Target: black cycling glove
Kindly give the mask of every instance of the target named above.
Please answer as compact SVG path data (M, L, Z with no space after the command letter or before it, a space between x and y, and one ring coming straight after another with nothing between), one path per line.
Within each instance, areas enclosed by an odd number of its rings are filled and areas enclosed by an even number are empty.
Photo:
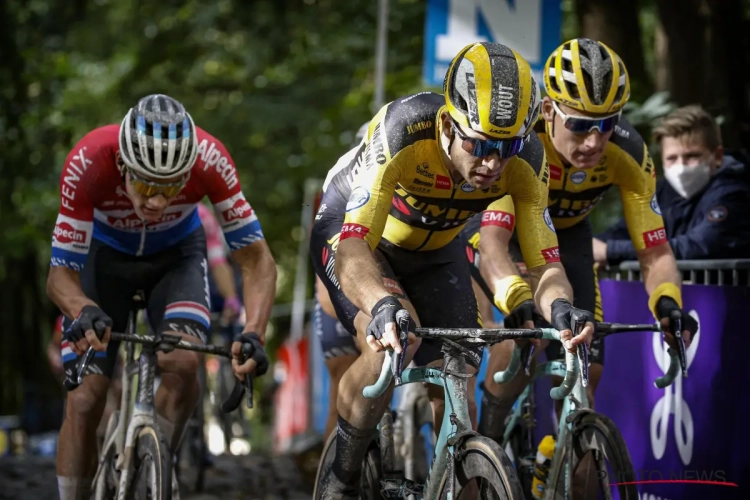
M62 335L63 339L73 343L85 338L85 332L92 329L100 340L103 336L107 327L112 327L113 321L102 309L95 305L87 305L82 308L79 314Z
M373 335L376 340L380 340L385 332L385 326L389 323L397 324L396 317L396 313L400 310L405 309L398 299L390 295L381 299L376 303L371 312L372 319L367 328L367 336ZM413 330L416 325L413 319L409 315L409 329Z
M658 317L660 321L665 318L670 320L670 331L673 327L672 320L679 318L681 315L682 323L682 329L690 332L691 340L697 332L698 328L698 324L696 320L684 310L681 310L675 300L670 297L664 296L658 300L656 307ZM677 312L680 316L675 315L674 312Z
M250 332L235 336L235 342L242 342L242 354L245 359L253 359L256 363L256 367L254 371L254 376L262 376L269 370L269 359L260 340L260 337L255 333Z
M581 309L575 308L570 302L565 299L557 299L551 303L551 312L552 326L559 331L564 330L573 330L573 325L578 321L582 320L594 323L594 316L591 312ZM581 332L573 332L574 335Z
M523 328L524 323L528 321L538 322L542 317L536 312L533 300L525 300L520 304L507 316L503 320L505 328L516 329Z

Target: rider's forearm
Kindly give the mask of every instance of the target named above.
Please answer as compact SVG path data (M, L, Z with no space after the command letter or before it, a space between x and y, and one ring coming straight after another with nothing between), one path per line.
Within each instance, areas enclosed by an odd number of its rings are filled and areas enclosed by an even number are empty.
M678 269L673 252L669 244L664 244L638 251L637 253L643 278L644 286L650 298L649 302L650 308L656 316L655 306L661 296L673 298L681 308L682 306L681 288L682 276Z
M233 275L233 270L227 261L223 261L223 262L215 264L211 269L217 288L222 298L227 299L237 296Z
M573 303L573 291L565 273L563 266L559 263L552 263L534 268L528 269L532 289L534 292L534 297L535 303L540 312L547 321L551 323L551 305L554 300L561 298Z
M63 314L69 318L76 318L79 314L82 308L87 305L97 305L94 301L85 296L81 288L79 272L70 269L62 266L52 266L49 272L46 287L47 295L57 307L61 310Z
M348 299L362 311L368 315L381 298L391 295L383 283L379 267L367 242L360 239L350 238L340 242L335 257L335 274L340 283L341 289Z
M233 252L232 256L241 268L246 321L244 332L256 332L264 341L266 331L275 297L277 272L275 261L265 240L261 240Z
M518 270L509 253L509 241L512 233L508 230L491 226L482 227L479 246L480 252L479 270L482 276L489 285L494 297L494 302L506 316L521 303L532 298L531 290L528 285L518 274Z

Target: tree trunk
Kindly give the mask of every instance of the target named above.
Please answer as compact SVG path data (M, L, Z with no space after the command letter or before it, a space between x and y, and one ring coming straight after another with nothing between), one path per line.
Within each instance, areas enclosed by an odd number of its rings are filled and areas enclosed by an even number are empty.
M701 9L703 0L658 0L657 5L660 21L667 39L668 57L668 68L670 79L669 90L673 101L680 105L702 102L706 105L710 105L705 99L706 82L709 76L710 70L707 60L709 56L706 34L707 23L704 14Z
M24 129L24 117L32 113L27 91L29 77L21 40L29 43L28 33L20 34L17 12L6 0L0 0L0 52L4 60L0 68L0 88L7 90L0 93L0 107L4 112L3 132L0 136L0 170L3 174L0 184L0 220L4 228L0 238L0 304L0 325L0 415L21 415L25 408L37 408L26 414L38 420L33 422L23 421L29 431L50 425L42 420L48 417L59 420L59 416L52 414L40 405L53 400L52 395L60 389L51 375L45 354L43 332L49 332L52 327L47 314L48 302L43 297L37 243L26 235L24 225L29 223L18 216L13 195L21 181L37 177L40 173L30 166L28 160L33 150Z
M722 129L724 144L733 147L741 146L750 147L750 107L748 101L750 89L746 75L750 59L748 53L750 46L747 35L750 24L743 16L742 0L723 0L711 4L709 23L710 50L711 54L710 83L706 93L712 96L713 111L724 116L725 120Z
M612 48L622 59L625 64L631 80L631 94L638 100L642 100L653 92L653 87L650 76L646 70L638 13L637 0L576 0L576 10L580 28L581 36L600 41Z

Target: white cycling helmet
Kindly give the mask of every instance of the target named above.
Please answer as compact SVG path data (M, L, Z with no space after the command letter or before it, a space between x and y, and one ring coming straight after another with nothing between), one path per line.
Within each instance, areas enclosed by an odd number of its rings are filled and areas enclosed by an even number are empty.
M154 94L142 98L137 105L129 110L121 124L119 139L119 147L122 158L127 167L138 173L150 178L161 179L173 178L188 173L196 161L198 145L194 122L181 103L166 95Z

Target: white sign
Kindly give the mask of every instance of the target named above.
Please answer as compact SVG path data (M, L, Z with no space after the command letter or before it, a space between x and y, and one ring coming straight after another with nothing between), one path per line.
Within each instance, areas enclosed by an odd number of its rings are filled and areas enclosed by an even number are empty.
M541 71L548 56L562 42L560 34L562 21L561 0L428 0L426 31L424 76L425 84L432 86L441 86L449 63L462 47L474 42L497 42L509 46L528 60L541 86Z

